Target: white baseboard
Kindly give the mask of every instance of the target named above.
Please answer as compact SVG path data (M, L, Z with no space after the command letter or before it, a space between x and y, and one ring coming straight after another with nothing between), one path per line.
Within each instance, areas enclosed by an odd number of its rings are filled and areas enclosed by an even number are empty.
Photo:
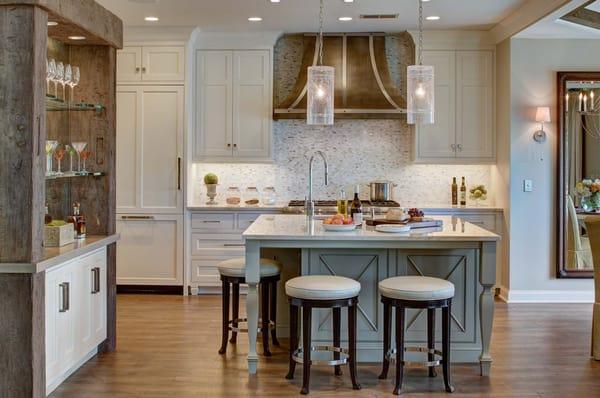
M501 286L498 297L504 301L511 304L516 303L594 303L594 291L568 290L510 290L503 286Z

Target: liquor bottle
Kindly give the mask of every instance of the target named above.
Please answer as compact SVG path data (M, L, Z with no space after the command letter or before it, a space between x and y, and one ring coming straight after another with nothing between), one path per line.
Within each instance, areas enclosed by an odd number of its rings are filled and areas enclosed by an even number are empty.
M458 206L458 187L456 179L456 177L453 177L453 180L451 188L452 190L452 205L456 206L457 204Z
M340 196L337 201L337 212L342 215L347 216L348 212L348 201L346 197L346 193L343 189L340 193Z
M85 216L81 213L80 204L76 203L75 211L76 221L76 229L77 233L76 235L76 239L84 239L86 236L86 225Z
M66 222L72 224L73 224L73 231L74 237L77 237L77 226L79 209L77 205L77 203L73 203L73 210L71 215L67 217Z
M466 188L465 178L463 175L462 180L462 181L460 189L460 205L462 206L466 206L466 197L467 197L466 193L467 189Z
M47 205L46 203L45 210L45 216L44 221L45 225L49 224L53 221L52 217L49 213L49 210Z
M363 224L363 219L362 204L359 198L359 185L357 185L355 189L355 193L354 198L351 205L351 215L353 219L355 225L359 226Z

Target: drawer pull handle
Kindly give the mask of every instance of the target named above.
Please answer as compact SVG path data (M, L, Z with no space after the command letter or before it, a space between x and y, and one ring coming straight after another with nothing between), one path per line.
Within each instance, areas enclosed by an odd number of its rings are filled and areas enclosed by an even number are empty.
M222 245L225 247L245 247L245 244L228 244L226 243Z
M69 282L64 282L59 284L59 285L61 296L59 311L60 312L62 313L67 312L70 308L70 286Z
M206 220L202 221L202 223L209 224L220 224L221 222L222 221L214 220Z
M92 289L91 294L96 294L100 293L100 267L96 267L91 270L92 274Z
M154 216L121 216L121 219L124 220L154 220Z

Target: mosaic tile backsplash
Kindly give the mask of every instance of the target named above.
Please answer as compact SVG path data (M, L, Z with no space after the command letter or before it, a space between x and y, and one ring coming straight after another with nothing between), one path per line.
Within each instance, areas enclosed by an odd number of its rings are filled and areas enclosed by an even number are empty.
M273 122L274 144L274 164L226 164L198 163L193 165L192 171L193 185L190 197L193 205L204 201L206 194L202 179L209 171L219 176L219 197L223 198L228 186L238 186L242 191L248 186L256 186L261 190L269 185L275 187L279 199L285 201L292 199L304 199L307 194L309 157L319 149L326 154L329 166L329 185L325 187L323 179L323 166L319 157L314 167L313 194L315 199L336 199L343 188L351 198L356 184L361 185L361 197L368 198L368 182L380 180L389 180L395 183L394 198L404 206L447 205L451 200L450 183L455 175L460 185L460 177L465 175L468 187L484 183L489 188L491 165L428 165L414 164L411 159L414 143L412 128L399 120L337 120L334 126L324 127L307 126L304 120L284 120ZM493 192L489 193L488 205L493 205Z

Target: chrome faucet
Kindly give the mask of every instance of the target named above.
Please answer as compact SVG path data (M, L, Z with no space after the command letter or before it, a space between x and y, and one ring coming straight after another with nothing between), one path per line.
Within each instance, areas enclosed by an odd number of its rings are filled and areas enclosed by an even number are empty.
M313 199L313 165L316 155L318 155L323 159L324 167L324 181L325 185L328 185L328 167L327 160L324 153L322 151L318 151L313 155L311 157L309 163L309 169L308 192L308 196L306 200L305 205L306 215L311 219L314 215L315 211L315 207Z

